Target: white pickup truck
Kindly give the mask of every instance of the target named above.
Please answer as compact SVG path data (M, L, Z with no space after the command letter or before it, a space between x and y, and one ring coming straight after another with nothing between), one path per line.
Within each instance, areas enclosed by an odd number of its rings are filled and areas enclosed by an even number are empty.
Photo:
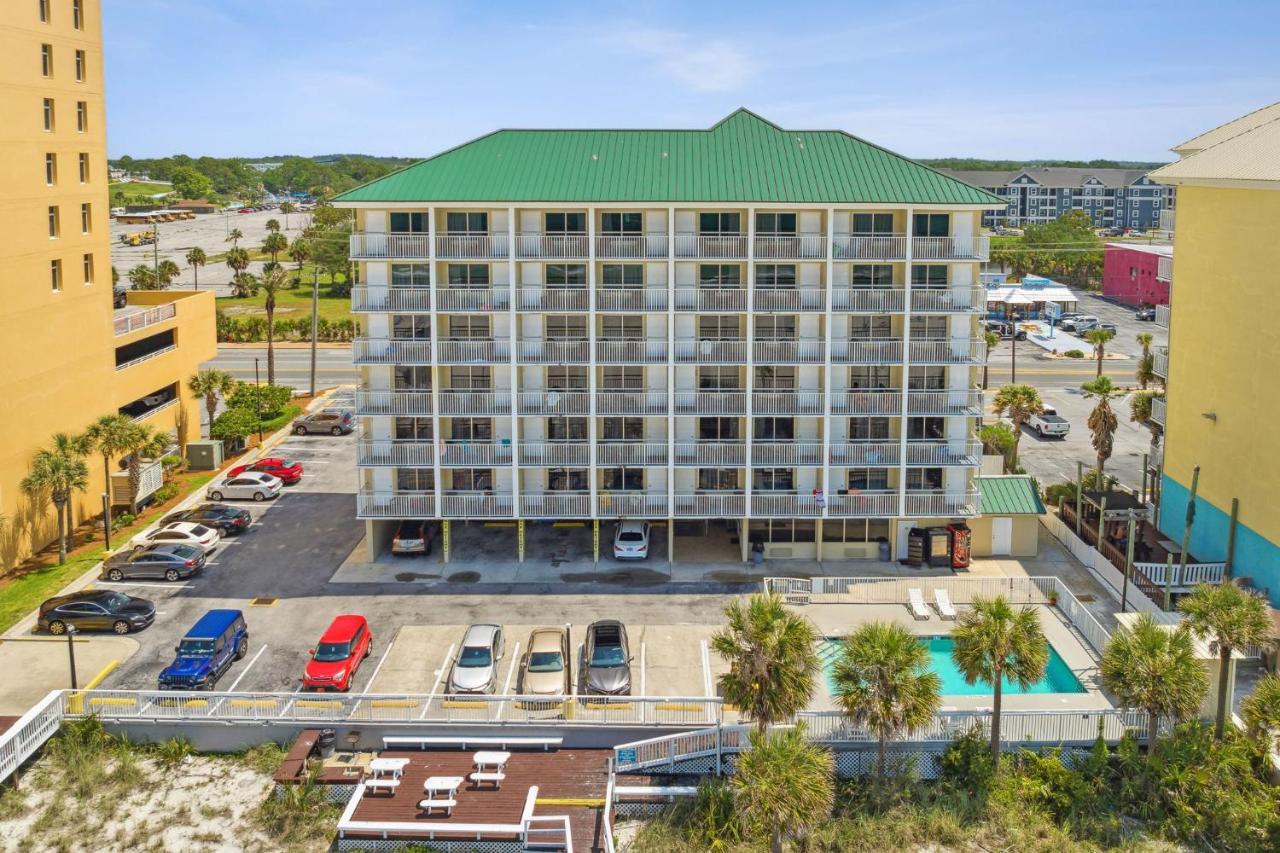
M1058 415L1055 408L1044 404L1041 414L1033 414L1028 421L1028 426L1032 429L1042 438L1053 437L1065 438L1070 429L1070 424L1066 419Z

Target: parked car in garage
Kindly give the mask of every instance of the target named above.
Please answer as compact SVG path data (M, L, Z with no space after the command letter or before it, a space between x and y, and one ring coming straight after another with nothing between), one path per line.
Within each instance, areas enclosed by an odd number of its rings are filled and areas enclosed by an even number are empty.
M613 548L614 558L619 560L632 559L647 559L649 552L651 526L647 521L625 520L619 523L614 537Z
M539 627L530 632L527 649L521 665L517 692L522 695L566 696L572 692L569 633L566 627Z
M279 479L286 485L294 485L300 481L304 472L304 466L299 462L279 457L264 457L250 464L237 466L229 470L227 477L237 477L245 472L255 472L268 474Z
M425 556L431 554L433 544L440 529L436 523L418 519L401 521L393 538L392 545L392 554L403 555L420 555Z
M278 497L283 485L280 479L271 475L258 472L245 472L238 476L227 477L211 486L207 494L209 499L216 502L228 499L255 500L260 502Z
M217 529L200 523L178 521L148 532L139 533L131 540L130 545L135 548L142 548L152 544L169 543L181 543L191 545L201 550L206 555L214 550L221 541L221 535Z
M490 624L477 624L469 627L464 635L460 649L451 669L448 681L448 693L492 693L495 687L498 661L503 657L504 644L501 626Z
M292 425L293 432L298 435L306 435L314 433L328 433L336 436L348 434L354 431L354 413L348 410L323 410L323 411L305 415L295 419Z
M584 658L587 669L585 681L586 692L590 694L607 695L629 695L631 691L630 657L626 630L623 624L616 620L601 620L589 625L584 650Z
M303 688L316 691L331 690L346 691L350 689L353 676L363 661L371 652L372 637L367 621L362 615L346 614L336 617L322 635L317 646L309 651L310 658L305 667L302 682Z
M100 580L119 581L134 579L164 580L174 582L193 576L205 566L206 557L198 547L179 543L166 543L152 545L136 550L114 554L106 560L100 573Z
M49 599L41 604L36 627L56 636L64 634L69 626L79 631L109 630L121 635L144 629L154 622L156 610L153 602L111 590L87 590Z
M165 517L162 523L166 525L181 521L197 523L216 528L224 535L237 535L245 531L252 524L252 516L247 510L217 503L204 503L194 507L173 513Z

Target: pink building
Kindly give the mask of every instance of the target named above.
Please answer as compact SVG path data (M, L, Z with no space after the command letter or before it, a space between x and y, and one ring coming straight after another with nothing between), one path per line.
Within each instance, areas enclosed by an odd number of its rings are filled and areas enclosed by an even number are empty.
M1103 294L1130 305L1168 305L1169 299L1173 249L1171 245L1114 243L1107 243L1104 252Z

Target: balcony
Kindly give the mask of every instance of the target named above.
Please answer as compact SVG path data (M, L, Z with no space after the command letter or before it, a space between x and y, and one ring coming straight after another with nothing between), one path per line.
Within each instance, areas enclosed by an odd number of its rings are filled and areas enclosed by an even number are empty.
M443 234L436 237L436 257L443 259L506 259L509 255L509 243L507 234Z
M747 255L747 235L725 233L710 235L703 235L688 233L676 234L675 243L675 258L723 259L744 259Z
M668 445L664 442L601 441L597 443L596 466L605 466L623 465L630 466L663 466L667 464L668 456Z
M1165 398L1159 397L1154 397L1151 401L1151 410L1150 417L1151 421L1163 427L1167 425L1167 402Z
M665 415L667 411L667 391L598 389L596 395L596 415Z
M675 345L675 360L679 363L712 364L745 364L747 342L743 340L676 340Z
M848 490L843 494L838 493L827 497L827 512L829 517L897 517L899 506L899 493L895 491L870 491Z
M597 496L597 516L604 518L668 518L668 500L666 494L637 491L601 491Z
M115 336L122 336L174 318L176 314L176 303L171 302L115 317L113 321L113 331Z
M751 500L751 517L818 517L822 515L824 500L812 494L802 494L795 492L752 491Z
M833 259L841 261L883 261L904 260L906 256L906 236L901 234L887 235L861 235L846 233L835 234L833 246Z
M754 414L761 415L822 415L824 411L823 393L819 391L805 391L783 390L781 391L755 391L752 395L752 409Z
M745 465L746 453L745 443L737 440L725 440L723 441L685 441L677 442L674 448L676 465L741 467Z
M803 440L769 441L756 440L751 447L751 465L756 466L821 466L823 462L823 446L821 441Z
M745 494L740 491L709 491L707 492L678 494L674 495L674 516L689 518L745 518Z
M961 287L955 288L922 288L913 288L911 295L911 306L913 311L925 313L959 313L980 314L986 312L986 291L982 288Z
M906 494L905 515L911 517L970 517L980 514L980 498L976 491L960 493L921 491L908 490Z
M675 391L675 415L744 415L746 410L746 395L743 391L723 390L715 391Z
M1169 372L1169 352L1168 347L1156 347L1153 352L1153 373L1158 376L1167 380Z
M974 237L923 237L917 236L912 238L912 255L914 261L945 260L970 261L987 261L989 257L989 238L980 236Z
M944 340L914 340L910 342L910 359L912 363L927 364L963 364L982 365L985 355L985 342L966 338L953 338Z
M951 440L908 440L907 445L907 454L906 463L910 466L976 466L981 463L982 447L979 441L967 439L953 439Z
M510 344L509 340L446 339L438 342L438 359L441 364L504 364L510 361Z
M759 260L822 260L826 258L826 237L821 234L801 234L799 235L757 235L754 239L754 257Z
M882 390L867 391L861 390L837 390L832 397L831 412L835 415L875 415L892 416L901 414L901 393L896 391Z
M432 414L433 407L431 390L403 391L391 391L357 390L355 396L355 409L357 415L366 416L396 415L415 416L424 416Z
M445 415L507 415L511 413L511 392L507 390L488 390L440 389L439 394L440 414Z
M522 233L517 236L517 256L521 258L562 259L586 259L589 254L589 238L585 233L577 234L560 234Z
M744 312L747 308L747 292L745 288L677 287L675 293L675 309L685 311L719 311Z
M651 311L666 311L668 303L668 290L664 287L635 287L631 288L603 287L596 290L596 307L598 311L626 311L630 312Z
M648 340L596 340L596 361L603 364L665 364L667 360L667 341L663 339L652 339Z
M358 338L353 341L352 357L355 364L377 364L428 365L432 363L431 354L432 342L428 340L405 340L370 338Z
M427 260L430 256L430 242L429 235L424 233L380 233L362 232L349 235L349 252L352 260Z
M838 443L832 443L830 447L831 465L859 467L897 466L901 457L900 443L895 440L869 440Z
M521 363L542 364L566 364L573 363L584 364L590 361L589 341L585 339L577 340L550 340L535 339L520 341L520 359Z
M562 441L525 441L520 442L519 455L520 464L530 466L586 466L590 464L590 445L584 440Z
M756 340L753 345L753 358L757 364L821 364L825 361L824 340L772 340L766 341Z
M833 340L831 344L832 362L846 364L897 364L902 363L903 341L895 339L881 339L877 340Z
M357 445L357 464L361 466L374 467L428 467L434 465L434 443L429 441L387 440L361 439Z
M452 467L489 467L495 465L509 465L512 460L512 452L509 440L503 440L499 442L480 442L463 439L452 439L443 443L440 465Z
M908 413L914 415L969 416L977 417L983 414L983 398L981 389L925 390L913 390L908 393Z
M523 493L520 498L521 516L526 518L541 519L584 518L592 517L590 492L549 491Z
M442 496L442 516L446 518L513 518L513 499L511 493L500 493L489 491L446 491Z
M1171 283L1173 264L1173 256L1160 256L1157 260L1157 268L1156 279Z
M804 287L800 288L765 288L757 287L754 292L753 301L754 309L758 311L794 311L805 312L825 310L825 292L823 288Z
M518 309L528 311L563 311L584 312L589 309L589 291L584 287L555 288L536 286L524 286L519 289Z
M430 312L432 288L426 287L417 288L403 287L372 287L361 286L352 288L352 311L357 312L392 312L401 313Z
M1167 329L1170 327L1170 305L1156 305L1155 310L1154 323L1159 327Z
M668 255L668 240L666 234L604 234L596 237L596 256L600 259L665 259Z
M436 496L430 492L401 492L389 491L385 492L361 491L357 496L357 517L361 519L403 519L418 518L427 519L436 517Z
M587 415L590 410L590 394L586 391L547 390L521 391L519 395L519 411L521 415Z
M833 311L843 311L851 313L899 313L904 311L906 290L901 287L883 287L879 288L863 287L833 289L832 300Z
M510 309L510 290L504 287L481 288L461 287L442 287L435 292L437 310L444 312L475 312L504 311Z

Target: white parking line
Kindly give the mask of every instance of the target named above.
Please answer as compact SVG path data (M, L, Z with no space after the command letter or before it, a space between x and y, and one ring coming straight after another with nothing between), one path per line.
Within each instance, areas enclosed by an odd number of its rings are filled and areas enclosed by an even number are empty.
M234 682L228 688L227 692L234 692L240 683L268 647L265 643L253 657Z
M366 682L363 692L367 692L375 681L377 676L392 648L394 641L387 645L382 655L379 659L371 675Z
M424 719L430 709L431 703L435 696L437 691L451 660L455 644L451 643L446 653L443 664L437 672L435 681L424 703L424 707L420 719Z
M97 581L94 583L98 586L117 588L167 589L189 589L193 587L189 584L147 583L135 583L123 581L118 582L106 581Z
M579 680L585 680L585 663L583 656L584 642L579 642L576 650L575 657L578 667L578 679L573 680L573 686L574 696L578 695L577 691L579 684Z
M510 695L511 684L515 669L520 657L519 655L521 643L517 641L511 654L511 662L509 665L508 672L502 695ZM495 709L494 722L499 719L504 707L502 703L497 703L497 708Z

